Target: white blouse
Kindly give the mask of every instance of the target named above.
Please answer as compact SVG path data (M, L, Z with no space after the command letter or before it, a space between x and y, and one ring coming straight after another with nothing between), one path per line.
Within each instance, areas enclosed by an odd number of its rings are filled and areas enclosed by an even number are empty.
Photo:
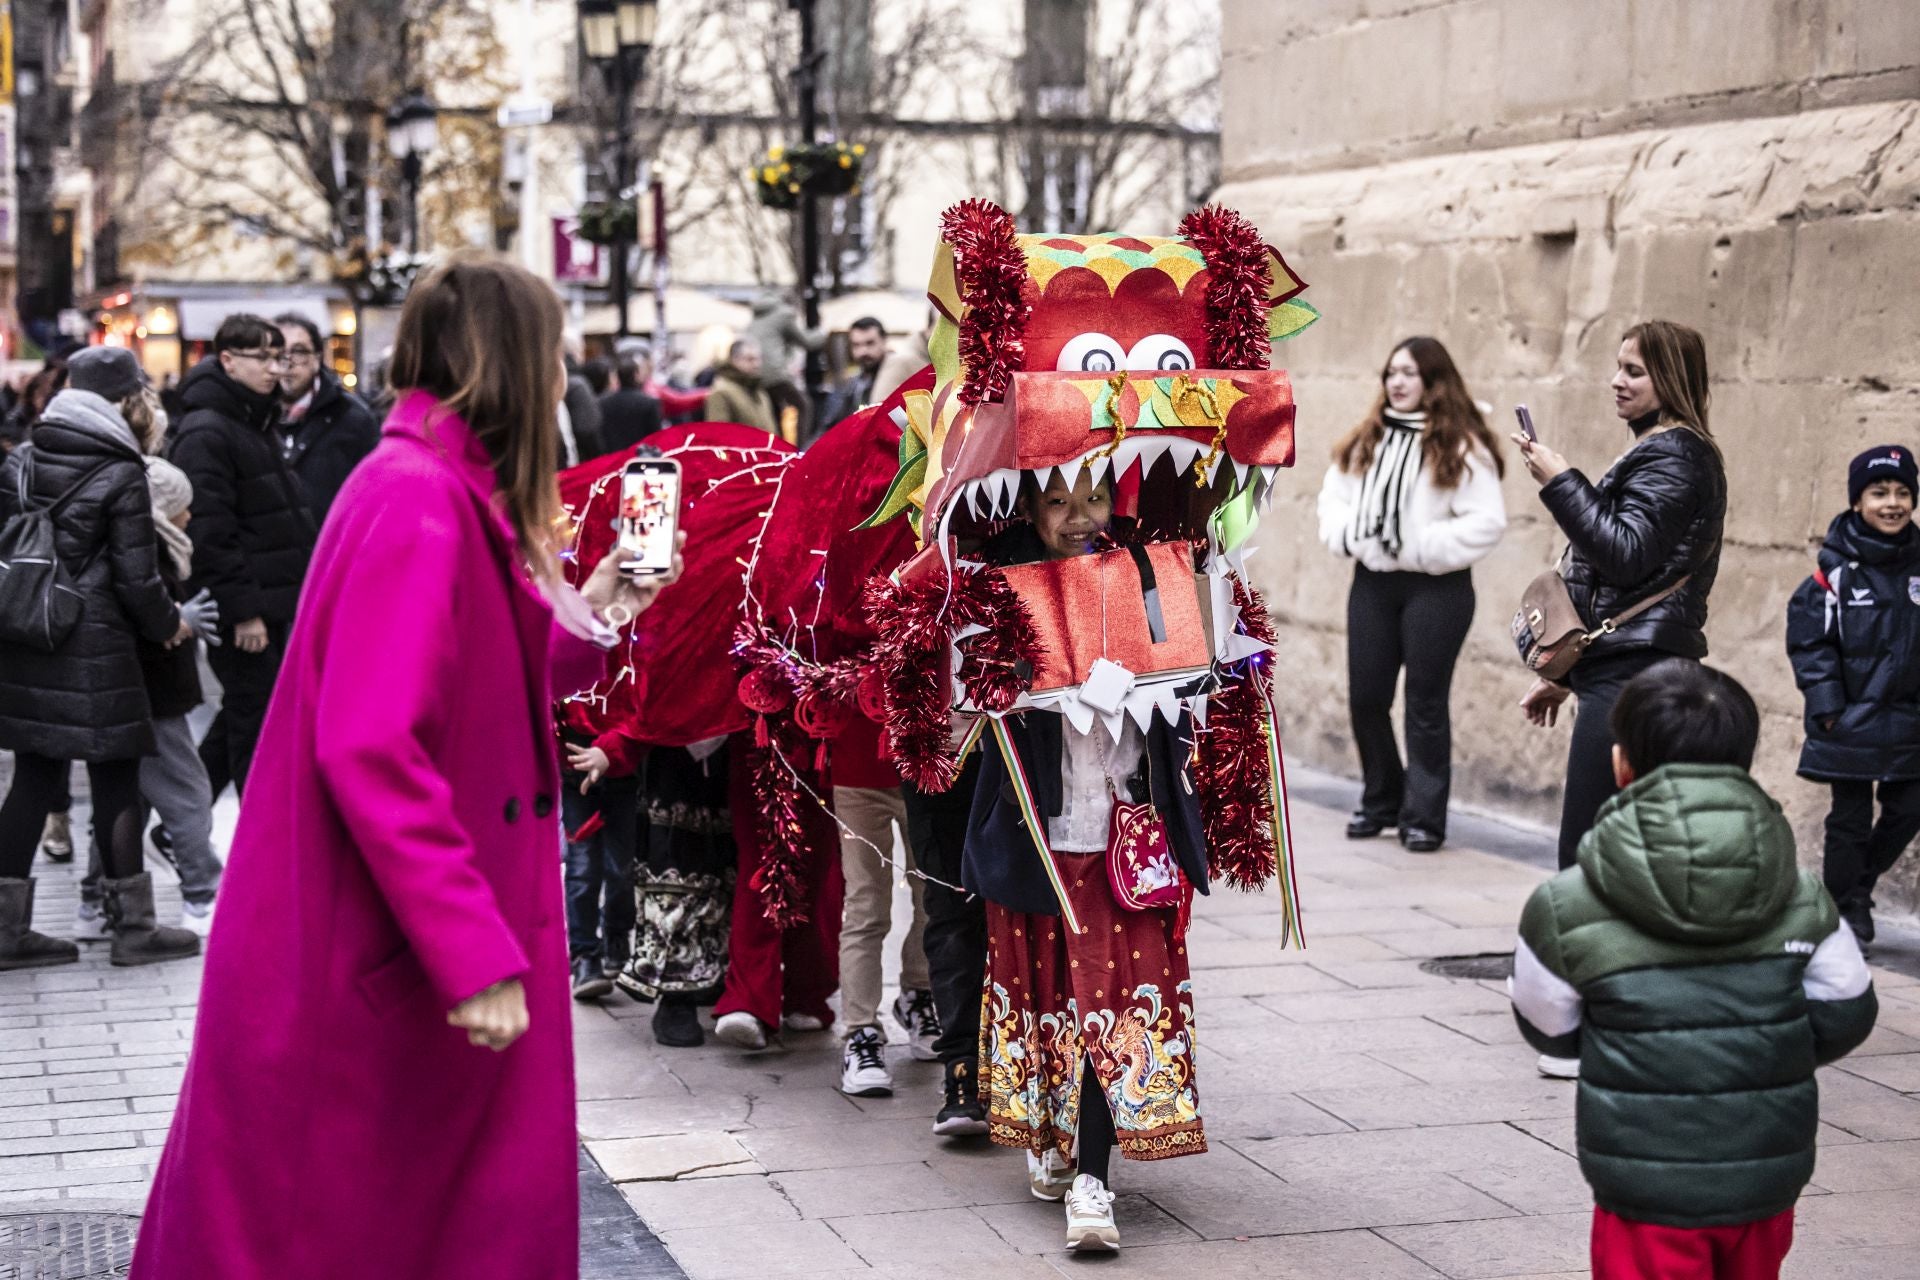
M1375 572L1407 571L1443 575L1471 566L1492 551L1503 537L1507 522L1500 480L1493 458L1477 442L1467 452L1462 480L1455 489L1439 490L1426 466L1419 463L1412 482L1397 493L1397 545L1389 549L1378 534L1355 540L1356 513L1366 500L1366 476L1346 474L1335 463L1326 473L1317 503L1321 541L1336 555L1351 557Z
M1118 790L1138 771L1145 749L1144 737L1131 718L1124 718L1120 737L1117 743L1097 721L1087 733L1080 733L1063 716L1063 800L1061 814L1048 820L1048 838L1051 849L1069 852L1093 852L1106 850L1112 807L1112 790Z

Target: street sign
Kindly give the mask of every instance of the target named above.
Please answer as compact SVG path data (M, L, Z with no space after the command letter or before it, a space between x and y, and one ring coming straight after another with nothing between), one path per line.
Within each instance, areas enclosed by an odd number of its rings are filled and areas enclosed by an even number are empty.
M517 96L505 102L498 110L497 123L502 128L534 127L550 123L553 117L554 104L545 98Z

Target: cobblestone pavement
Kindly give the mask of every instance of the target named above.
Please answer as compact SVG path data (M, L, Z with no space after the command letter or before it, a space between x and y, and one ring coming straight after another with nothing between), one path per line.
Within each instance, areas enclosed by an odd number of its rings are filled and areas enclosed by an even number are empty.
M1420 858L1387 841L1345 842L1336 786L1307 784L1296 815L1310 948L1281 952L1274 899L1219 891L1199 907L1192 932L1203 1106L1212 1150L1202 1157L1115 1166L1125 1269L1288 1280L1423 1277L1583 1276L1589 1199L1572 1157L1572 1086L1537 1078L1497 982L1452 981L1422 972L1423 959L1510 949L1518 907L1543 870L1461 846ZM581 1131L587 1150L690 1276L1047 1276L1095 1264L1061 1254L1061 1210L1028 1196L1018 1154L932 1136L938 1070L891 1049L896 1096L854 1100L837 1093L838 1049L831 1035L793 1035L768 1053L658 1049L648 1031L649 1008L618 998L576 1010ZM115 972L97 944L78 967L0 976L0 1215L55 1209L138 1213L170 1114L193 1018L198 962ZM1822 1152L1787 1275L1860 1280L1911 1276L1920 1220L1920 981L1880 966L1881 1027L1861 1053L1822 1074ZM605 1180L588 1167L588 1275L674 1275L673 1264L604 1198ZM70 932L77 880L71 869L42 867L37 922L54 933ZM1920 953L1892 946L1887 959L1912 971ZM176 908L172 885L161 885L162 912ZM1483 840L1464 822L1455 836Z

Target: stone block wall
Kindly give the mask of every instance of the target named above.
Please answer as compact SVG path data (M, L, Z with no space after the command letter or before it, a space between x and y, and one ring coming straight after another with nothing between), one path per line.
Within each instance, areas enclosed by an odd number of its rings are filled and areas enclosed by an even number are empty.
M1299 410L1298 466L1259 535L1256 570L1296 661L1286 699L1290 751L1320 765L1355 771L1345 712L1344 603L1350 569L1319 548L1313 505L1332 441L1367 409L1389 349L1404 336L1427 332L1445 341L1504 439L1515 403L1529 403L1543 437L1595 479L1629 441L1607 389L1620 332L1643 317L1673 318L1705 333L1713 376L1712 425L1726 452L1731 488L1727 541L1708 634L1714 657L1752 688L1765 716L1759 776L1788 807L1808 863L1817 863L1825 791L1794 778L1802 711L1783 649L1784 608L1831 516L1845 505L1845 462L1868 444L1920 440L1920 5L1824 0L1227 0L1223 201L1253 217L1306 278L1326 318L1275 356L1293 374ZM1514 706L1527 684L1506 635L1522 587L1561 546L1517 457L1508 450L1509 537L1475 573L1480 609L1454 685L1456 797L1544 822L1556 818L1568 729L1533 730ZM1917 855L1882 901L1914 906Z

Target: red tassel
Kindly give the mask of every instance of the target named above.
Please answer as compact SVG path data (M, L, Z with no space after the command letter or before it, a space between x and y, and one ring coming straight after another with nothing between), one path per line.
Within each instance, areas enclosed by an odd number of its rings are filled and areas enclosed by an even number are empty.
M1238 212L1211 204L1188 215L1180 224L1179 234L1199 249L1208 266L1209 278L1205 293L1208 367L1226 370L1267 368L1271 359L1271 342L1268 331L1272 265L1258 229Z
M941 216L942 239L953 248L956 281L965 308L959 318L959 355L967 373L957 394L963 405L1001 398L1013 374L1025 361L1024 329L1031 310L1031 280L1012 217L997 205L977 198L949 207Z
M821 741L816 749L813 767L815 773L824 775L827 771L829 755L827 742Z
M755 718L754 740L756 747L764 750L770 746L770 735L766 716L760 715Z

